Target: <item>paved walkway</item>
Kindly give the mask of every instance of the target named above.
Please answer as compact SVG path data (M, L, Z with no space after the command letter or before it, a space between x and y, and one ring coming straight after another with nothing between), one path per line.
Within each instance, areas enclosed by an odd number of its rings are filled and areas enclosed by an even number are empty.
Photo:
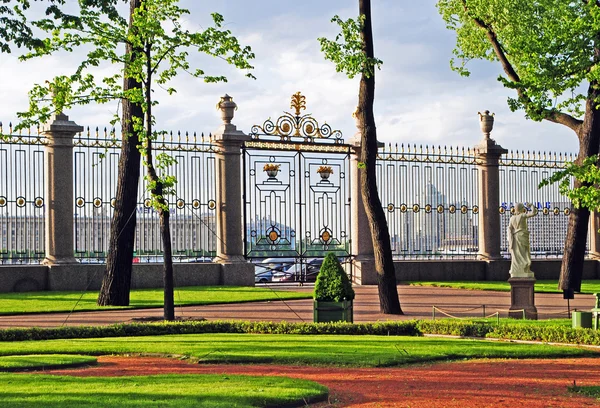
M404 314L400 316L379 314L377 286L355 286L356 296L354 304L354 322L419 319L431 319L434 306L453 316L468 317L490 315L498 311L501 317L506 317L510 302L510 292L479 291L399 285L398 289ZM176 307L176 316L184 318L205 318L209 320L286 321L293 322L312 322L312 300L307 300L279 301L200 306ZM158 317L162 316L162 309L139 309L135 310L118 310L94 312L56 313L32 315L0 316L0 328L17 327L46 327L88 325L103 325L131 321L135 318ZM536 294L535 302L540 319L567 317L567 301L558 294ZM588 310L594 306L594 297L590 295L578 295L571 302L571 309ZM312 291L312 287L287 286L274 288L290 290ZM436 316L443 316L443 311L437 311Z

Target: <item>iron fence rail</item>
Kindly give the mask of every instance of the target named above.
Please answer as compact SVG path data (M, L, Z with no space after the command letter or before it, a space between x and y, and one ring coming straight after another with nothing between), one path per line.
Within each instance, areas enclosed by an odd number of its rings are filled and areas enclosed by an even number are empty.
M510 257L506 235L507 226L516 203L529 203L528 207L535 206L539 211L538 216L529 219L528 224L530 235L531 255L535 258L560 257L564 251L564 242L568 226L568 217L571 211L571 202L560 194L557 183L538 188L541 181L550 177L555 173L563 168L567 162L573 162L576 158L573 154L537 152L512 151L502 157L499 164L500 204L499 210L501 217L501 251L504 257ZM587 250L589 250L589 234L592 232L588 230Z
M391 237L393 256L397 259L442 258L472 258L476 256L478 248L478 236L477 232L479 219L478 182L475 156L473 150L443 147L390 145L380 150L377 162L377 178L379 194L386 214Z
M2 124L0 121L0 263L39 263L44 256L45 238L44 218L45 214L44 146L47 141L37 132L33 134L18 134L11 136L2 136ZM9 128L12 134L12 124Z
M5 135L0 140L0 263L39 263L44 257L45 240L44 145L48 143L43 135L12 135L12 126L9 127L11 135ZM171 133L155 141L153 150L170 154L178 162L168 171L177 177L176 194L167 197L171 215L171 222L173 254L176 261L204 261L216 254L216 233L214 212L216 208L215 149L210 136L182 133ZM111 222L114 210L120 152L120 141L112 130L88 130L74 138L73 162L74 176L74 255L82 262L103 262L107 253ZM157 213L150 207L150 194L145 180L141 180L138 191L137 223L135 243L136 262L161 261L162 244ZM142 166L141 175L146 174Z
M169 205L173 256L176 261L199 261L214 257L216 250L216 232L214 212L216 208L215 148L210 137L178 133L165 135L153 143L153 151L167 153L177 161L167 172L177 177L176 194L165 197ZM112 217L114 211L121 143L115 136L114 131L92 132L85 133L74 138L75 198L75 257L89 261L101 261L106 257ZM140 182L137 193L138 201L136 212L135 261L161 261L162 245L158 215L151 205L151 199L147 181L143 178ZM142 162L140 174L144 176L146 171Z

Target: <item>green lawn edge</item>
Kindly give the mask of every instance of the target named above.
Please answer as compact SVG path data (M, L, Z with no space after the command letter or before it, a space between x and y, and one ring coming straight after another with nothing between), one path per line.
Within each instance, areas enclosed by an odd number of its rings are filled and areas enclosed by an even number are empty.
M285 377L212 374L170 374L146 376L86 377L59 376L39 374L22 374L0 373L0 404L4 407L27 407L38 406L46 408L61 408L67 406L78 406L112 408L133 407L171 407L175 408L200 407L220 408L239 407L297 407L326 400L328 396L328 389L314 381Z
M10 372L36 370L45 370L59 368L73 368L94 365L98 364L96 356L67 354L28 354L26 355L12 355L0 356L0 372Z
M163 308L163 289L136 289L131 291L130 306L96 306L98 291L72 292L38 292L0 293L0 315L9 316L27 314L38 314L110 310ZM175 288L174 298L176 307L189 306L197 306L217 304L246 303L285 300L295 300L312 298L312 293L267 288L228 286L196 286Z
M404 281L400 284L412 286L423 286L447 288L473 290L493 291L510 292L510 284L506 281ZM563 293L558 288L558 280L537 280L535 284L535 293ZM580 294L587 294L600 293L600 280L583 280Z

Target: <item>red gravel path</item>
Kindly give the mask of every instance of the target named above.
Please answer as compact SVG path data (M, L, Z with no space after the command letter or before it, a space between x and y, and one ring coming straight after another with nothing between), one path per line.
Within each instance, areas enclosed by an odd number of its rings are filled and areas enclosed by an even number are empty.
M188 374L217 373L259 375L280 375L316 381L330 388L330 403L319 403L318 407L457 407L461 408L480 407L532 407L577 407L600 406L599 401L569 393L566 388L576 380L577 385L600 385L599 359L589 358L546 360L484 360L436 364L398 368L335 368L262 365L201 365L173 359L141 357L124 357L106 356L98 358L99 366L82 369L52 370L45 373L85 376L114 376L174 373Z

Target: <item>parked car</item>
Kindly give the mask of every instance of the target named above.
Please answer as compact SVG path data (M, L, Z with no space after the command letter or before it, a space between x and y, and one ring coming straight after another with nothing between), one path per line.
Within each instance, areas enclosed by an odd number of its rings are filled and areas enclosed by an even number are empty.
M272 279L273 282L315 282L321 266L323 259L317 258L304 263L297 263L282 271L274 273Z
M255 283L264 283L271 282L274 274L282 271L290 266L290 264L294 262L294 258L267 258L262 262L255 265Z

